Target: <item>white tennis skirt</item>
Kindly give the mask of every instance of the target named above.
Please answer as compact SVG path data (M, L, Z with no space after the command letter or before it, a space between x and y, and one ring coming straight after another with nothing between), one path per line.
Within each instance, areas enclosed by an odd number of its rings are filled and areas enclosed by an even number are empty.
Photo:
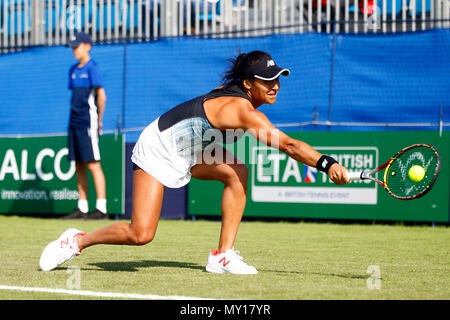
M160 132L158 126L158 118L145 128L141 134L133 150L131 160L143 170L161 182L165 186L171 188L178 188L187 184L191 178L191 174L190 170L196 163L194 156L183 156L178 154L174 139L170 129Z

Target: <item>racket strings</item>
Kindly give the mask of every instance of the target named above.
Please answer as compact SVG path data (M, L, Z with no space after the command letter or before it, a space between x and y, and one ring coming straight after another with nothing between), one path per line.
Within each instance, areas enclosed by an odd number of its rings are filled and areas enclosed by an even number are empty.
M439 157L438 152L427 146L419 146L406 151L393 160L390 166L386 170L384 178L387 189L395 196L403 198L412 198L426 191L433 183L439 171ZM413 181L409 176L409 170L416 165L422 167L426 173L420 181Z

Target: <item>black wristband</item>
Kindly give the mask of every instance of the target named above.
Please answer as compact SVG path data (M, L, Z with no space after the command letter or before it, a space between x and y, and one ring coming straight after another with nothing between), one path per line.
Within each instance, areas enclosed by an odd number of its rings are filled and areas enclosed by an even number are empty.
M316 165L316 168L320 171L324 172L328 174L329 168L335 163L337 163L337 161L333 158L329 156L325 155L322 155L320 159L318 161Z

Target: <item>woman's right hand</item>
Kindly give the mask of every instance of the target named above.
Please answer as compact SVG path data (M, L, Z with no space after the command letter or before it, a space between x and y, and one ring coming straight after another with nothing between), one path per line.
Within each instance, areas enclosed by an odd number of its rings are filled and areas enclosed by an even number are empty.
M346 168L342 166L338 163L334 163L329 169L328 174L329 178L337 185L342 185L346 184L350 182L350 180L348 177L348 172Z

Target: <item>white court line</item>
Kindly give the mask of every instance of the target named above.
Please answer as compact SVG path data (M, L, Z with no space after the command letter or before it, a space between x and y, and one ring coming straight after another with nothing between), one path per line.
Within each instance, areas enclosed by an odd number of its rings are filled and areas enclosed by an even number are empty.
M158 300L213 300L208 298L192 297L170 295L172 296L165 296L146 294L125 293L105 292L101 292L81 290L76 290L56 289L52 288L32 287L26 287L14 286L0 285L0 290L24 291L25 292L36 292L51 293L64 294L86 296L105 298L112 298L135 299Z

